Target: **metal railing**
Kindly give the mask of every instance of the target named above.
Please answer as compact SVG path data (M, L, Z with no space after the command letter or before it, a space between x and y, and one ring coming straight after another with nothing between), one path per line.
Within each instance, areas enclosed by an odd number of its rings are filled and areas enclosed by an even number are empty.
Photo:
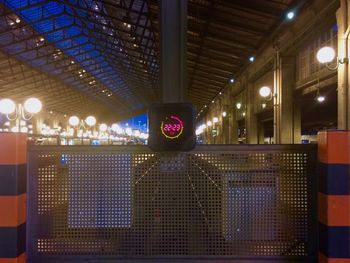
M312 263L317 257L317 234L315 154L316 150L315 145L202 145L187 153L154 153L144 146L29 146L28 191L28 262L48 262L67 258L124 259L132 257L151 258L182 258L235 259L304 260Z

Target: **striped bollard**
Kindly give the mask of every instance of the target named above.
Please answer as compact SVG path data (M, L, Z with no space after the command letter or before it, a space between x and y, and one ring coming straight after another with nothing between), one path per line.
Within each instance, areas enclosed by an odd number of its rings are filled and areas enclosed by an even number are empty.
M319 173L318 211L319 225L319 263L350 263L350 153L350 131L334 131L323 131L318 133L318 151Z
M25 134L15 133L0 133L0 263L23 263L27 260L25 258L26 236L26 173L27 137Z

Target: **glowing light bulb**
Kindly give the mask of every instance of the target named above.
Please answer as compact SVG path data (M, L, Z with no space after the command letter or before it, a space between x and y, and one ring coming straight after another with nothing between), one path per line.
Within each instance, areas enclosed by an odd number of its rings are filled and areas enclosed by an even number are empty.
M260 88L259 92L260 96L264 97L264 98L268 97L271 93L271 89L269 87L265 86L264 86Z
M1 99L0 102L0 112L4 114L10 114L14 112L15 112L16 108L16 106L14 102L10 99Z
M71 116L69 119L69 124L72 126L77 126L79 124L80 120L77 116Z
M85 120L86 124L91 127L92 125L93 127L96 123L96 118L93 116L88 116Z
M100 123L99 130L102 132L106 132L108 128L107 124L103 123L101 125Z
M36 98L30 98L26 100L24 104L24 109L28 112L34 114L40 112L42 108L42 104L40 100Z
M287 18L287 19L291 20L295 17L295 13L293 11L289 11L291 12L288 12L286 16Z
M328 63L334 60L335 56L335 52L333 48L328 46L322 48L318 51L316 56L318 61L323 64L326 63Z

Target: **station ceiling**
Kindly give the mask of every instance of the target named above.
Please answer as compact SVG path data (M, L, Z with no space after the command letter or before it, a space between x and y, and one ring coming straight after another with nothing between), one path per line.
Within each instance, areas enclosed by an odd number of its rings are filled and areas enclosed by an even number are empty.
M0 0L0 97L10 97L17 100L34 95L43 100L46 109L65 114L87 115L92 113L103 117L110 116L120 119L144 112L149 104L158 100L160 96L159 91L159 0ZM311 1L281 0L188 0L187 62L189 98L199 109L210 102L227 84L230 78L237 76L250 62L249 57L254 56L272 33L283 23L287 11L293 9L298 10Z

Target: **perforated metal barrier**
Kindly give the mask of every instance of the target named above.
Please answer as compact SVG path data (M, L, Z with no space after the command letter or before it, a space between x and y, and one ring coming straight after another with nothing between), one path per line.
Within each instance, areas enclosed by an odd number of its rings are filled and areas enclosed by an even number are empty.
M310 263L316 256L316 202L315 147L310 145L266 146L238 146L198 146L194 151L187 153L154 153L141 146L88 146L84 147L34 146L29 149L28 224L28 257L30 262L46 262L51 258L59 259L69 256L103 258L151 257L216 258L285 258L306 259Z

